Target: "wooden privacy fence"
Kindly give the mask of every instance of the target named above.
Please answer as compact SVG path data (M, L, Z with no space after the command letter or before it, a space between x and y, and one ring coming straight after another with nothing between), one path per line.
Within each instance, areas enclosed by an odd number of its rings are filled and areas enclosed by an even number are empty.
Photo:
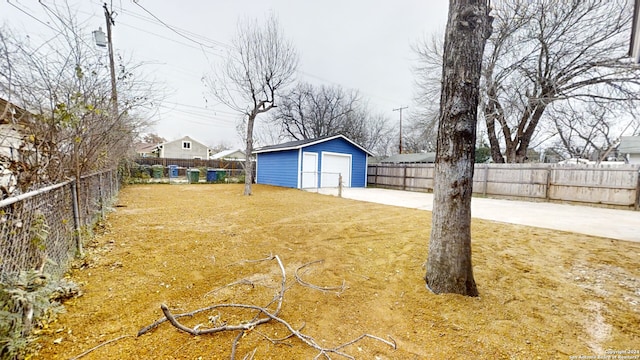
M640 208L640 165L567 165L545 164L476 164L474 172L473 192L487 196L498 196L579 202L623 206L633 206L636 211ZM435 164L373 164L368 166L367 181L368 185L413 191L433 191Z
M191 159L158 158L152 157L136 158L135 163L142 165L161 165L166 168L170 165L175 165L181 168L206 168L225 169L230 176L237 176L244 173L243 162L237 161L215 160Z

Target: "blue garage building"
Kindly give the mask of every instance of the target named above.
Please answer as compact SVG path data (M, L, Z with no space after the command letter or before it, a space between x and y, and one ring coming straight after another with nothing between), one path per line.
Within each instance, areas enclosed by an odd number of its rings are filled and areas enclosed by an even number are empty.
M260 148L253 151L257 156L256 183L261 184L266 184L287 187L298 188L337 187L341 174L343 186L348 187L365 187L367 179L367 157L373 154L342 135L335 135L320 138L295 141Z

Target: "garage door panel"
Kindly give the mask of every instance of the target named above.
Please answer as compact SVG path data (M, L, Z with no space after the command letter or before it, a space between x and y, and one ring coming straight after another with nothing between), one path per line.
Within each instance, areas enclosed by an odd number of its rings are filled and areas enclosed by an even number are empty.
M343 186L350 187L351 183L351 156L347 154L338 154L322 153L322 166L321 187L338 187L339 181L339 176L342 175Z

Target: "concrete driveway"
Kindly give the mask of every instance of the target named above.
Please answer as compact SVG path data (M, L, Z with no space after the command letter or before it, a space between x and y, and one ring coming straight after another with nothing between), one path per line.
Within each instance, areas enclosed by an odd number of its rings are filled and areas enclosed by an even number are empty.
M474 197L472 201L472 217L508 223L525 225L543 228L559 230L590 235L621 240L640 242L640 212L634 211L552 203L480 198ZM342 196L349 199L431 211L433 203L433 194L374 188L344 188ZM320 189L318 193L336 195L337 189Z

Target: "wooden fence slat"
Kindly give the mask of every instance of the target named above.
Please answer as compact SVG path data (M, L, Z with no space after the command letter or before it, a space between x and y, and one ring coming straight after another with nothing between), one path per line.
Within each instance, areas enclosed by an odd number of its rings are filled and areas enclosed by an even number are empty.
M636 173L637 182L636 193L636 197L634 206L634 210L638 211L639 209L640 211L640 171Z
M486 196L502 196L591 203L628 206L633 206L637 211L640 207L640 165L567 165L562 166L555 164L477 164L474 173L474 192L481 193ZM376 175L368 177L368 184L398 189L421 191L433 191L435 164L371 164L367 173Z

